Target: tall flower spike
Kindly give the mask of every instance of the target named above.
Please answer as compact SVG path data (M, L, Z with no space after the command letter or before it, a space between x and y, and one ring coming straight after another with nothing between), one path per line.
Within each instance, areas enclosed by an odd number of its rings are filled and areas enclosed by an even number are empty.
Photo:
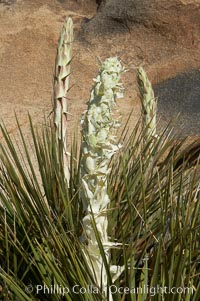
M108 264L110 258L109 253L109 249L119 244L110 242L107 233L108 227L107 208L110 201L107 191L107 177L109 173L109 162L114 153L118 150L120 146L116 144L115 137L111 131L119 125L119 120L114 120L113 111L116 105L116 98L121 97L123 88L120 79L121 74L124 70L118 59L115 57L107 59L101 66L99 74L94 81L95 83L91 92L90 99L88 106L88 110L83 114L82 121L82 137L83 135L82 150L81 172L83 188L81 192L81 196L86 214L83 220L83 225L85 236L84 238L87 239L87 249L90 259L91 265L91 272L94 272L99 286L105 289L107 285L107 276L106 271L96 238L95 232L92 225L92 214L94 217L98 233L102 243ZM111 266L109 271L115 275L120 273L121 267Z
M57 141L62 144L63 150L63 162L64 166L65 178L69 184L69 163L67 151L67 116L68 112L67 105L67 95L69 87L70 64L72 57L72 53L73 31L73 22L71 18L66 18L65 22L63 26L58 44L56 60L55 64L54 87L54 123L56 131Z
M156 119L157 103L157 99L155 98L153 89L151 83L148 78L146 73L142 67L137 68L137 76L140 95L142 105L143 123L143 129L146 129L146 137L147 139L151 137L156 137Z

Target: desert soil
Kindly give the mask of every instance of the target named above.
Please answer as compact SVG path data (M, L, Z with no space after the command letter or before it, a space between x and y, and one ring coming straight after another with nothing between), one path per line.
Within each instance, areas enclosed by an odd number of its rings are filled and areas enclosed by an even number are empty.
M142 65L146 70L154 86L158 85L157 91L161 94L162 103L165 103L164 96L169 104L177 90L169 84L169 80L178 76L183 73L195 72L195 82L199 75L198 71L200 67L200 27L198 22L194 20L192 13L195 9L197 15L200 7L199 0L191 1L180 1L188 7L188 11L192 7L191 14L184 22L184 27L176 31L179 26L178 20L168 14L169 22L175 23L173 32L154 26L154 28L138 24L130 30L123 32L95 35L82 29L96 13L96 5L94 0L58 0L0 0L0 118L4 121L10 133L15 133L17 129L15 119L16 113L23 130L28 140L29 134L28 111L31 115L35 124L42 124L44 115L48 116L52 109L52 84L57 43L62 26L66 16L72 16L74 23L75 31L74 50L74 58L72 63L71 88L69 95L69 126L71 133L75 124L79 122L81 113L85 110L93 80L98 70L98 58L104 59L111 56L118 56L128 70L123 76L123 82L125 89L125 98L119 101L119 105L124 121L133 109L132 126L136 123L140 114L140 102L136 83L135 70L137 66ZM190 101L193 101L192 93L195 89L195 98L197 119L200 117L199 88L192 82L190 88ZM191 137L200 135L199 121L193 119L192 131L188 123L188 133ZM179 79L177 83L179 105L185 96L182 92L182 84ZM170 116L173 111L173 102L171 106L165 106L170 111L160 110L162 117ZM166 96L162 91L162 84L168 92ZM194 114L190 109L189 114ZM167 79L167 86L164 84ZM182 112L187 115L188 121L188 113Z

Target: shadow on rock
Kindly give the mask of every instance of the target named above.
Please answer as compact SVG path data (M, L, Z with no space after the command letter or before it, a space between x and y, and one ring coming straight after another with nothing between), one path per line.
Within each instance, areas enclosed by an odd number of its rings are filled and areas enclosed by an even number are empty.
M178 120L175 124L175 128L181 131L181 136L187 136L200 135L200 69L191 71L191 72L178 75L174 78L165 81L159 84L154 87L155 95L158 96L158 116L161 117L161 123L166 125L172 118L177 116L180 113Z

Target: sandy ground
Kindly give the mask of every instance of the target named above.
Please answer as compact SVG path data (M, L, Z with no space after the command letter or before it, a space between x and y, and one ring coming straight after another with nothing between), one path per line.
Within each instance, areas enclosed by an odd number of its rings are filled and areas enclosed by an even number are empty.
M81 113L85 110L93 80L98 70L97 57L104 59L109 56L118 56L129 71L123 75L123 82L126 89L125 98L120 101L119 105L124 121L133 109L132 123L134 125L140 114L140 104L135 76L135 68L139 65L143 65L148 73L151 80L154 85L174 77L181 73L200 68L200 54L199 32L192 30L188 23L187 39L183 37L176 37L160 33L141 26L136 27L133 31L109 36L92 38L81 35L81 25L96 14L96 6L94 1L64 1L48 0L44 1L38 0L0 0L0 115L0 119L4 121L10 133L15 133L17 129L15 119L16 113L26 137L29 138L28 111L31 115L35 124L43 124L43 115L48 115L52 109L52 83L57 42L65 18L68 14L73 18L75 30L75 39L73 49L75 56L72 63L71 85L73 86L69 94L69 112L73 115L69 116L69 129L73 132L73 127L80 119ZM189 132L191 136L200 134L198 130ZM176 92L172 89L171 97Z

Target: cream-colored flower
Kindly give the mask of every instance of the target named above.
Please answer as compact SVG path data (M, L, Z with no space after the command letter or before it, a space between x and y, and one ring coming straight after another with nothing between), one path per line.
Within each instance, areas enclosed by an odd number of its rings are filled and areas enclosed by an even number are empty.
M110 200L107 191L107 176L109 172L109 163L112 156L122 146L117 144L112 130L119 126L119 121L114 119L113 112L115 108L118 95L121 96L123 88L120 82L120 77L124 69L118 59L116 57L107 59L101 66L99 74L94 81L94 85L90 95L90 100L88 104L88 109L83 115L81 123L83 140L82 147L82 158L81 165L82 187L81 196L86 214L83 220L83 225L85 236L85 240L87 240L87 250L90 257L91 266L91 270L98 282L98 286L107 287L107 276L103 261L96 238L95 232L92 225L92 213L95 220L97 230L102 243L108 264L110 264L109 251L111 247L116 247L116 243L110 242L107 234L108 226L107 210ZM116 266L111 267L111 272L115 277L121 269Z

